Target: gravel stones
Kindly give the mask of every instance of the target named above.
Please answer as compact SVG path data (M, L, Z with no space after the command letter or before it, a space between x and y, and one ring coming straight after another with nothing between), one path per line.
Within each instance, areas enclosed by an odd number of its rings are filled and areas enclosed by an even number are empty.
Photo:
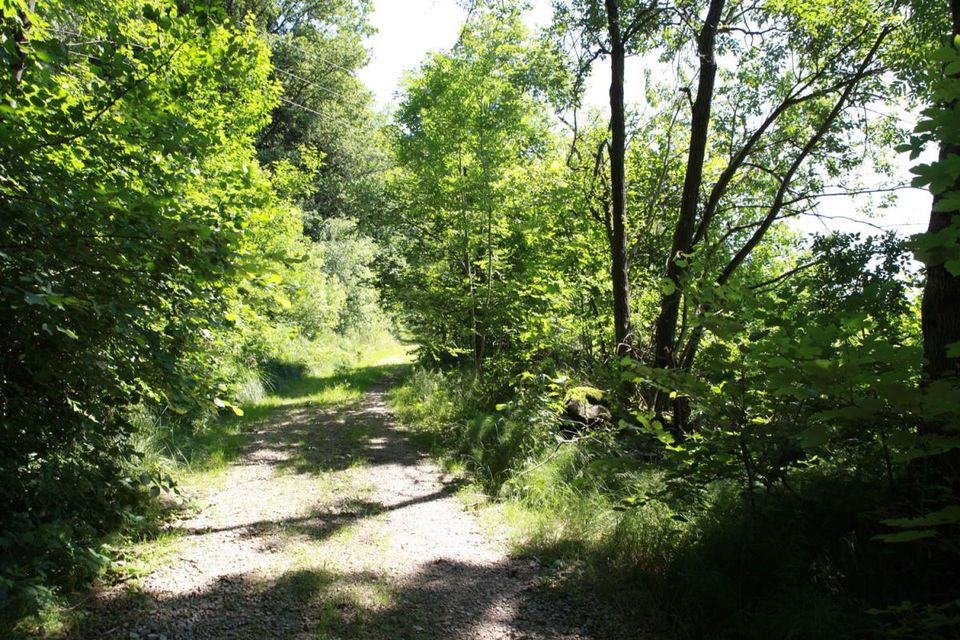
M251 433L243 456L230 467L222 489L209 491L202 511L174 525L185 534L183 546L169 565L151 574L134 587L121 585L97 595L95 629L85 637L148 640L369 638L374 639L539 639L638 638L637 632L616 623L617 617L589 595L568 599L544 586L538 562L511 558L502 546L488 539L454 494L457 486L396 429L385 406L385 384L368 393L359 405L334 410L301 406L279 409Z

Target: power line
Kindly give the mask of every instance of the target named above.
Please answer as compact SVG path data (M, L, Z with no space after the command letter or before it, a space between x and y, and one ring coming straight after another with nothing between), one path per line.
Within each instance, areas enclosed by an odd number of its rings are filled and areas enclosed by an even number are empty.
M274 70L285 75L305 83L329 94L338 97L356 107L363 107L368 106L363 102L353 102L352 99L344 94L307 79L278 67L274 67Z
M319 63L324 64L342 71L352 76L355 72L355 70L344 67L338 64L320 57L319 55L311 51L308 51L295 44L291 41L282 41L282 46L287 46L297 51L306 57L311 58Z
M347 121L321 112L288 99L282 96L279 97L281 101L287 104L336 123L348 128L357 127L358 123L351 123Z

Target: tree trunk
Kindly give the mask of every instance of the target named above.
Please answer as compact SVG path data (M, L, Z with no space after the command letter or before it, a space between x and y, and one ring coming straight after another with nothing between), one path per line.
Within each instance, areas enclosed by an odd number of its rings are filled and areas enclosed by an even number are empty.
M483 175L483 195L486 218L487 267L486 282L486 299L484 307L484 327L491 326L493 294L494 250L492 229L493 207L491 195L491 180L486 152L484 134L487 125L484 119L484 114L487 108L486 103L481 100L481 113L478 121L480 126L479 147L479 154ZM479 369L482 365L487 352L486 329L481 336L477 359Z
M950 376L960 376L960 358L950 358L947 354L948 346L960 341L960 277L951 274L942 263L927 266L927 277L922 306L922 329L924 341L924 352L927 363L926 372L928 380L935 380ZM935 197L927 233L938 233L949 227L960 211L937 211L936 206L947 193L960 191L960 180L951 189ZM960 33L960 0L952 0L952 33L955 38ZM951 155L960 157L960 145L943 141L940 151L940 159L944 160Z
M14 69L15 82L19 85L22 81L23 75L26 68L27 58L25 50L28 44L28 32L32 26L28 14L20 11L19 16L22 22L22 26L17 32L14 38L18 59ZM36 0L30 0L28 3L28 11L32 13L36 8Z
M949 346L960 341L960 277L952 275L942 263L926 267L927 276L921 310L925 357L926 361L924 386L936 381L950 378L960 381L960 358L947 356ZM916 460L914 470L929 482L950 487L955 497L960 495L960 449L954 448L942 454ZM934 205L930 218L928 233L938 233L949 227L960 213L960 211L936 211L936 205L948 194L960 191L960 178L950 189L934 197ZM920 434L936 437L952 433L949 427L938 420L924 420L919 426ZM960 0L951 0L952 24L951 46L955 46L955 37L960 34ZM939 159L944 160L951 156L960 156L960 145L942 140ZM960 109L960 104L955 100L950 106L955 112Z
M662 296L660 312L656 324L654 343L654 366L666 369L675 365L676 336L682 292L682 277L688 268L677 261L688 258L692 251L709 130L717 69L715 57L715 44L717 31L726 0L711 0L706 18L698 38L698 53L700 61L700 71L696 97L692 109L690 145L678 219L667 264L667 277L672 284L673 291Z
M479 330L477 312L478 308L476 290L470 246L470 232L466 196L463 184L466 177L466 171L463 164L462 150L460 149L458 163L458 181L460 185L460 195L461 219L463 238L463 260L469 288L472 341L475 368L479 370L481 366L482 348L482 337Z
M625 46L622 36L619 11L619 0L605 0L607 13L612 77L610 88L611 124L611 140L609 152L611 162L612 216L611 250L612 258L612 278L614 302L614 323L617 354L629 353L632 337L626 232L626 197L625 174L626 131L624 102Z

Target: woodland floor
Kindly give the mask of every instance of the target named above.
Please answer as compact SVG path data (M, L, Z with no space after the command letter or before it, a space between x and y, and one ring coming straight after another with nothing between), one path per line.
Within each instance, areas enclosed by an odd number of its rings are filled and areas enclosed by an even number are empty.
M176 550L163 566L135 582L103 589L96 597L93 620L81 637L137 639L408 638L527 638L531 639L640 638L610 606L586 591L564 583L532 557L512 557L504 541L489 533L457 493L463 482L445 473L395 426L384 404L390 380L385 378L356 403L332 408L294 402L273 411L246 432L242 453L204 494L199 511L170 526L178 538Z

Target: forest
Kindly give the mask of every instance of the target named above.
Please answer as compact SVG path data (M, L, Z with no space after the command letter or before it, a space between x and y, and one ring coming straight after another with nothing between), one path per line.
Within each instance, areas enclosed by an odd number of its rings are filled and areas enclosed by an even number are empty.
M0 0L0 638L373 638L960 639L960 8L959 0L465 0L457 39L396 79L395 101L384 109L363 81L376 7L394 0ZM264 463L262 494L236 493L236 504L276 509L237 525L249 537L215 538L214 577L174 601L153 586L219 523L209 517L244 482L243 467ZM368 541L366 520L386 527L393 517L417 533L437 562L463 562L419 590L373 573L391 564L389 534ZM425 510L439 507L457 526L499 530L507 550L487 565L446 551ZM222 560L268 529L274 566L227 573ZM418 470L417 484L439 483L438 496L390 502L390 464ZM515 603L528 592L552 605L516 606L534 620L489 622L498 596ZM162 607L202 608L206 632L176 632ZM317 561L332 540L366 569ZM877 222L891 211L927 231L911 235ZM336 501L322 516L303 505L317 496ZM904 208L903 193L923 194L923 209ZM231 615L248 625L227 633L219 627ZM549 9L547 22L531 24L532 6ZM449 611L423 593L447 593ZM503 586L519 574L524 589Z

